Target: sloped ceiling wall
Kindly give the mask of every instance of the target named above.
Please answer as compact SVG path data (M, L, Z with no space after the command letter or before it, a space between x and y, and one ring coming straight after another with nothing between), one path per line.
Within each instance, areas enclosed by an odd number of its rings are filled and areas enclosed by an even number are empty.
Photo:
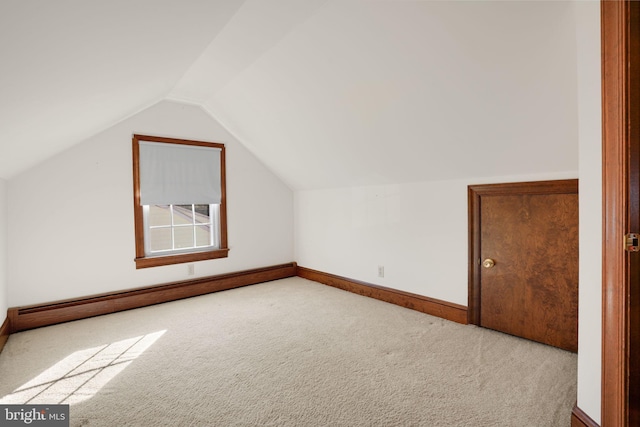
M0 53L3 59L0 105L0 176L7 177L129 115L165 97L200 104L294 189L309 189L577 170L577 116L575 20L572 2L456 2L345 0L266 0L93 2L73 1L41 2L17 0L2 3L0 14Z
M269 32L269 25L291 30L262 52L225 84L217 87L206 86L207 78L198 78L193 68L171 94L177 98L189 99L186 88L207 87L207 98L198 100L295 189L309 189L577 170L577 136L575 20L571 2L431 2L409 1L327 1L319 6L314 1L299 21L280 26L279 10L264 10L261 25L235 16L233 22L245 29L229 26L219 36L229 36L227 45L243 45L241 35L257 29ZM202 77L208 64L196 64Z
M72 0L1 0L0 8L0 177L8 178L163 99L241 5L241 0L200 1L196 0L120 0L98 1Z

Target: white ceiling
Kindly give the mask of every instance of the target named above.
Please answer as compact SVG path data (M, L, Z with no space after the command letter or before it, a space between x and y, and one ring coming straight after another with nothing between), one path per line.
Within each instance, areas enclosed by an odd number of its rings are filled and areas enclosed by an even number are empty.
M4 0L0 4L0 53L3 65L0 83L0 176L6 178L164 98L197 103L205 108L294 189L334 187L577 170L577 88L575 15L572 2L442 2L387 0L251 0L111 1L107 2Z
M102 1L80 0L0 0L0 117L0 177L7 178L163 99L242 4L242 0L116 0Z

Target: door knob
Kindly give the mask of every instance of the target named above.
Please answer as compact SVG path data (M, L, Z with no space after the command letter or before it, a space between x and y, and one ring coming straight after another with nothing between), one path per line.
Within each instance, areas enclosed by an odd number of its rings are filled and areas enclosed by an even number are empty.
M495 264L494 260L489 258L488 258L484 260L482 264L484 268L488 268L486 269L492 268Z

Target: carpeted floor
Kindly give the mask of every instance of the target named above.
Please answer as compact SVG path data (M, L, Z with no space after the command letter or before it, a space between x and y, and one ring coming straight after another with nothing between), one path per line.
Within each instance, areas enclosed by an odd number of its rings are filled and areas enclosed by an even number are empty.
M576 354L480 328L461 325L295 277L239 289L13 334L0 355L0 394L2 403L71 403L71 426L531 426L570 426L570 412L576 400Z

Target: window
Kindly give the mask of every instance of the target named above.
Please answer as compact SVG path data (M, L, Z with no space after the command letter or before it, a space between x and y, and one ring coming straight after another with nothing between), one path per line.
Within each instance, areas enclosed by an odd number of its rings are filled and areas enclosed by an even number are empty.
M136 268L142 268L225 257L228 253L226 231L225 153L224 144L139 135L133 135L134 202L136 245Z
M192 204L188 205L143 205L143 220L145 228L145 255L160 255L169 253L190 252L194 250L215 248L219 247L218 217L219 205L215 204Z

